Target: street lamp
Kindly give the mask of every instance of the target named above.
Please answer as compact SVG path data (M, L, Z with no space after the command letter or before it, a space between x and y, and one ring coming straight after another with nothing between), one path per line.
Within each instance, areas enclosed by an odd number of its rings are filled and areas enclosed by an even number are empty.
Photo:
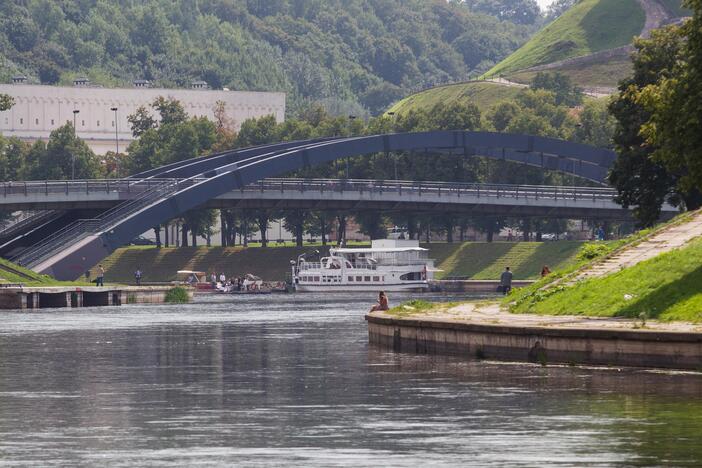
M349 158L348 155L345 159L346 179L349 179ZM354 115L350 115L348 116L350 123L351 124L358 117ZM353 129L352 127L350 132L351 134L353 133Z
M74 180L75 178L75 152L73 152L71 158L71 179ZM77 131L76 122L77 116L80 112L79 110L75 109L71 112L73 112L74 133L74 137L77 138Z
M119 178L120 173L119 156L118 133L118 125L117 114L118 108L116 107L112 107L111 109L115 114L115 133L116 153L115 157L116 163L116 169L117 177Z
M398 180L397 159L397 155L393 153L394 171L394 176L395 180ZM387 116L393 117L393 130L396 131L394 127L394 117L397 113L390 111L392 112L387 112Z

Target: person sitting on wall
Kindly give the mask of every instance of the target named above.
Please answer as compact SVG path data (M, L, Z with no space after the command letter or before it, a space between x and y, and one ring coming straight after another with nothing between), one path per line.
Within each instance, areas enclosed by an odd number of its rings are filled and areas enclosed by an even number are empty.
M139 286L141 282L142 274L141 270L138 267L134 274L136 285Z
M549 275L551 272L548 266L544 265L541 271L541 277L543 278Z
M379 294L378 299L378 303L371 308L369 312L384 311L390 310L389 309L388 301L387 297L383 291L382 290Z

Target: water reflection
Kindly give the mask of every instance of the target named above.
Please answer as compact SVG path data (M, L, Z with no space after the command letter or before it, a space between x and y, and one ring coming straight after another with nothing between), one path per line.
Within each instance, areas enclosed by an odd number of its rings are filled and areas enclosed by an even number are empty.
M107 465L111 466L217 464L324 466L365 465L405 466L420 463L537 466L547 464L702 464L702 454L696 439L702 431L702 379L699 374L563 367L542 367L517 363L465 361L458 358L400 355L368 347L363 313L374 298L368 297L301 295L210 299L202 304L8 314L0 324L0 465Z

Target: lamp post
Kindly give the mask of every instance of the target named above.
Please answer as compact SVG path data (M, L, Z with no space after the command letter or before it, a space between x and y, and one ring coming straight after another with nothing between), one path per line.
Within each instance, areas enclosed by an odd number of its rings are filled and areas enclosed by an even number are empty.
M345 159L345 161L346 179L349 179L349 159L348 155ZM354 115L349 115L349 120L351 128L350 134L351 133L352 135L353 129L352 124L353 122L357 117Z
M73 152L71 158L71 179L74 180L75 178L75 152ZM74 137L77 138L77 131L76 122L77 116L80 112L79 110L75 109L71 112L73 112L74 133Z
M394 170L394 176L395 180L398 180L397 158L397 154L393 154ZM393 118L393 131L395 131L394 125L395 121L394 116L396 115L395 112L387 112L387 115Z
M120 174L119 154L118 135L118 122L117 117L118 117L117 113L118 109L117 107L112 107L111 109L115 114L115 133L116 153L115 157L116 163L116 170L117 178L119 178Z

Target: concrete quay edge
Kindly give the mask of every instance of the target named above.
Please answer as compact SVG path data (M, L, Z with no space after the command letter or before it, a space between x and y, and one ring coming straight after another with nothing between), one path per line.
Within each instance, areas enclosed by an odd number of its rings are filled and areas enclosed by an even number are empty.
M702 371L702 331L693 331L605 328L612 325L612 321L599 321L595 327L546 325L542 326L519 324L515 325L490 323L483 318L469 322L443 317L420 316L406 317L396 317L381 313L373 313L365 316L368 324L369 344L398 352L434 355L455 355L471 359L490 359L539 363L543 365L557 363L577 365L594 365L676 369Z

